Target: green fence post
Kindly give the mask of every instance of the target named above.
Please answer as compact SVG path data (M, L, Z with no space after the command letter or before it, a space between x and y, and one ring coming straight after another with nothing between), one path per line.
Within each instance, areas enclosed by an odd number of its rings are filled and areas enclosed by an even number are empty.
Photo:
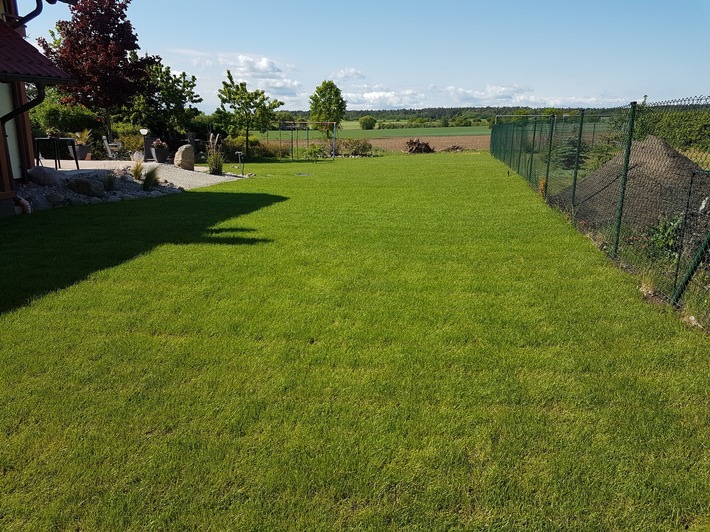
M618 251L623 211L624 202L628 173L628 169L631 151L631 146L633 138L634 121L637 102L633 101L630 105L624 160L622 171L618 204L617 209L614 242L612 253L613 258L618 258Z
M699 266L704 255L710 248L710 233L709 231L703 244L695 256L692 264L678 287L674 293L671 300L673 305L677 306Z
M513 143L515 140L515 129L510 127L507 128L510 130L510 144L508 147L508 151L506 154L505 161L509 168L513 165Z
M548 143L548 155L547 159L545 180L543 188L543 197L547 200L547 194L549 179L553 141L554 130L555 128L556 116L554 113L550 118L550 127Z
M573 177L571 193L571 205L572 223L575 224L575 208L574 208L579 165L582 142L582 136L584 121L585 109L580 109L580 119L575 158Z
M520 141L518 149L518 155L517 160L516 171L519 175L523 176L522 167L521 168L522 155L524 148L524 141L526 134L527 122L521 122L520 129L519 127L520 133Z
M679 249L677 249L677 254L675 270L673 282L673 286L674 294L678 287L678 277L680 272L680 268L683 256L683 244L685 240L685 233L687 228L692 199L694 182L695 176L697 175L696 171L691 171L687 196L679 238L677 239L679 243Z
M534 154L535 150L536 136L537 117L534 117L533 122L533 133L531 147L532 145L530 156L528 176L527 177L529 184L532 184L533 166Z

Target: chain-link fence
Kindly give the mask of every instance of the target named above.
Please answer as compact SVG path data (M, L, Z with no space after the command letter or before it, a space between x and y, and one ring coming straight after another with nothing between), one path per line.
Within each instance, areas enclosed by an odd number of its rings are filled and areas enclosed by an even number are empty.
M573 110L563 115L498 116L491 135L491 153L520 175L552 205L567 213L571 220L613 258L641 275L642 289L650 295L656 295L685 308L687 315L693 317L706 327L710 327L710 97L701 97L668 102L635 104L607 112Z

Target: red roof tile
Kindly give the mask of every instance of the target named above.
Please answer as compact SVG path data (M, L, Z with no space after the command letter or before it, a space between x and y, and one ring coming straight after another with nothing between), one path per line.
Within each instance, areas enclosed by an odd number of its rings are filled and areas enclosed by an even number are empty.
M69 75L59 68L19 34L4 22L0 21L0 81L7 82L41 82L53 84L65 83L70 80Z

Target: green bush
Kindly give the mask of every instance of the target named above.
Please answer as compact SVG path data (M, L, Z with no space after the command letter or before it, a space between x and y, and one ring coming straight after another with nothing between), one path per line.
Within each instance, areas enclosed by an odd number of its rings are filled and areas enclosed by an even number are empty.
M678 258L678 252L681 240L681 233L683 222L683 216L674 216L676 217L667 218L660 220L658 224L651 229L648 234L648 243L647 250L650 257L655 259L660 258L670 259L674 260Z
M592 172L600 168L615 156L620 150L619 145L609 142L600 142L591 149L586 156L584 167L588 172Z
M690 111L670 111L665 113L658 121L656 128L656 134L664 139L674 148L683 150L693 148L705 151L710 150L710 113L704 110L694 110Z
M337 139L337 152L339 155L353 157L372 156L372 152L373 148L371 143L366 139ZM331 151L329 147L327 151Z
M472 126L472 122L470 118L465 117L461 116L457 116L449 122L450 126L455 127L467 127Z
M125 151L127 155L130 155L137 151L144 151L144 143L143 136L139 134L138 135L132 134L121 134L119 139L123 146L123 150Z
M366 115L359 118L359 123L362 130L371 130L375 128L377 121L372 115Z
M316 144L312 144L305 150L304 155L306 159L316 163L318 159L326 158L329 155L325 148L324 144Z
M99 128L100 124L97 114L82 106L75 106L65 105L55 102L46 101L38 106L30 110L30 121L34 136L43 136L50 129L54 129L60 132L65 133L81 131L85 129L93 130Z
M574 169L577 153L577 139L575 135L567 138L564 142L558 145L552 150L551 159L552 164L558 168L569 170ZM583 142L582 143L579 152L579 165L581 166L585 163L589 150L589 146Z
M140 126L127 122L113 122L111 128L115 136L121 137L133 135L140 135Z
M267 142L261 142L256 150L259 154L259 158L288 158L291 154L290 142L279 143L278 141L271 141Z
M238 157L235 152L240 152L244 153L246 150L246 136L240 134L237 138L229 137L225 138L221 143L224 162L238 162ZM260 147L260 142L257 137L249 135L249 156L252 158L261 158L263 155L263 151Z

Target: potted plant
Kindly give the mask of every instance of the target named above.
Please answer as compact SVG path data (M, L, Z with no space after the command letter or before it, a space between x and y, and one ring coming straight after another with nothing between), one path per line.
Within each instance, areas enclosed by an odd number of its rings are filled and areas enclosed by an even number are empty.
M59 130L57 128L53 127L48 127L44 130L48 138L59 138L61 134Z
M91 158L89 144L91 137L91 132L89 129L85 129L80 132L72 133L71 136L74 140L76 149L76 159L81 160L87 160ZM70 153L72 150L72 146L69 146Z
M159 163L164 163L167 159L169 153L167 144L159 138L154 140L151 144L151 150L152 156L155 161Z

